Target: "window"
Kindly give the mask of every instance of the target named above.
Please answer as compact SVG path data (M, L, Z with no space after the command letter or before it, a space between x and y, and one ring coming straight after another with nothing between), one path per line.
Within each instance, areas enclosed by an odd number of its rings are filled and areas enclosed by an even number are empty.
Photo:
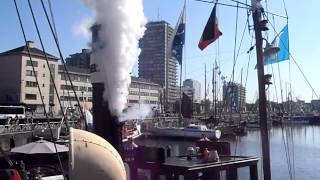
M35 94L25 94L25 99L28 100L36 100L37 99L37 95Z
M80 76L80 81L83 82L87 82L87 77L83 76Z
M50 64L50 69L53 73L55 70L55 64Z
M92 91L92 87L88 87L88 91L91 92Z
M61 74L61 80L66 80L67 78L65 74Z
M45 74L43 74L43 77L45 77Z
M43 64L43 68L45 68L45 64Z
M71 90L71 86L67 85L61 85L61 89L64 90Z
M138 103L138 100L129 100L129 103Z
M31 61L32 60L27 60L26 66L32 66ZM33 60L32 62L34 66L34 67L38 67L38 62Z
M37 71L33 72L35 71L30 70L26 70L26 76L35 76L33 75L37 76Z
M26 87L37 87L37 83L32 81L26 81Z
M82 86L80 86L79 89L81 91L86 91L88 89L86 87Z
M42 84L42 87L45 87L45 84Z

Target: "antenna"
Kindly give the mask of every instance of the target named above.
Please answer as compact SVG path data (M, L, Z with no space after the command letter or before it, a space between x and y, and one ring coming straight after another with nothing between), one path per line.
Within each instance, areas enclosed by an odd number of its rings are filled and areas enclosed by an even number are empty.
M160 8L158 6L157 11L157 20L160 21Z

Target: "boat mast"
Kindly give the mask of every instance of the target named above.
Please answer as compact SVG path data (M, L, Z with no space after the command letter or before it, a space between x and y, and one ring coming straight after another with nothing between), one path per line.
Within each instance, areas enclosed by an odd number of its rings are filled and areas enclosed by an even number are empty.
M270 151L269 140L267 120L266 101L265 83L264 72L263 54L262 47L263 42L261 28L261 18L262 6L260 2L262 0L251 0L252 6L252 15L254 24L255 36L256 40L257 66L258 79L259 91L259 108L260 128L262 144L263 164L263 170L264 180L271 180L270 159Z
M205 91L204 106L204 110L205 116L204 114L206 120L207 114L207 101L206 103L207 95L207 90L206 85L207 87L206 82L206 63L205 66Z
M240 125L242 120L242 104L243 104L241 95L242 93L242 80L243 72L243 68L241 68L241 78L240 87L240 91L239 106L239 121L238 125Z
M215 91L216 93L215 80L215 65L213 62L213 73L212 82L213 90L212 88L213 102L213 122L215 122L216 118L216 96Z

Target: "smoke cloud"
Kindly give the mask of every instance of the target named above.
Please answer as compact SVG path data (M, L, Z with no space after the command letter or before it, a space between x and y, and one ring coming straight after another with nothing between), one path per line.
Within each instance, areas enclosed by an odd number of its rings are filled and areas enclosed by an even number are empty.
M94 52L93 56L99 60L100 78L103 82L105 86L104 99L108 102L110 111L115 115L120 115L125 107L127 102L128 90L131 81L130 74L140 52L138 45L138 41L143 36L145 29L146 19L143 12L142 0L83 0L86 4L94 10L96 14L96 23L101 25L101 29L99 31L99 36L98 45L101 48Z
M119 121L123 121L135 119L142 119L150 117L154 116L153 115L152 106L150 104L146 104L142 102L139 104L134 104L132 107L128 108L126 112L122 113L119 117Z

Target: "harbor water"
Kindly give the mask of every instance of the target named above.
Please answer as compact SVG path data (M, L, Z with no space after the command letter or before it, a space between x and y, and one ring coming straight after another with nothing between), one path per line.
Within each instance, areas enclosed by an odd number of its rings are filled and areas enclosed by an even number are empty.
M319 166L320 158L320 126L300 125L292 125L282 127L273 127L270 131L270 144L272 179L275 180L281 180L294 179L298 180L315 179L320 179L320 164ZM223 139L221 140L231 142L231 151L232 155L245 155L262 157L261 148L261 141L259 129L249 129L245 136ZM143 137L136 140L136 143L142 145L163 147L170 146L172 150L173 155L185 154L188 147L191 146L195 146L195 140L161 138ZM243 168L238 170L240 180L245 180L249 179L249 168ZM262 158L259 162L259 179L262 179Z

